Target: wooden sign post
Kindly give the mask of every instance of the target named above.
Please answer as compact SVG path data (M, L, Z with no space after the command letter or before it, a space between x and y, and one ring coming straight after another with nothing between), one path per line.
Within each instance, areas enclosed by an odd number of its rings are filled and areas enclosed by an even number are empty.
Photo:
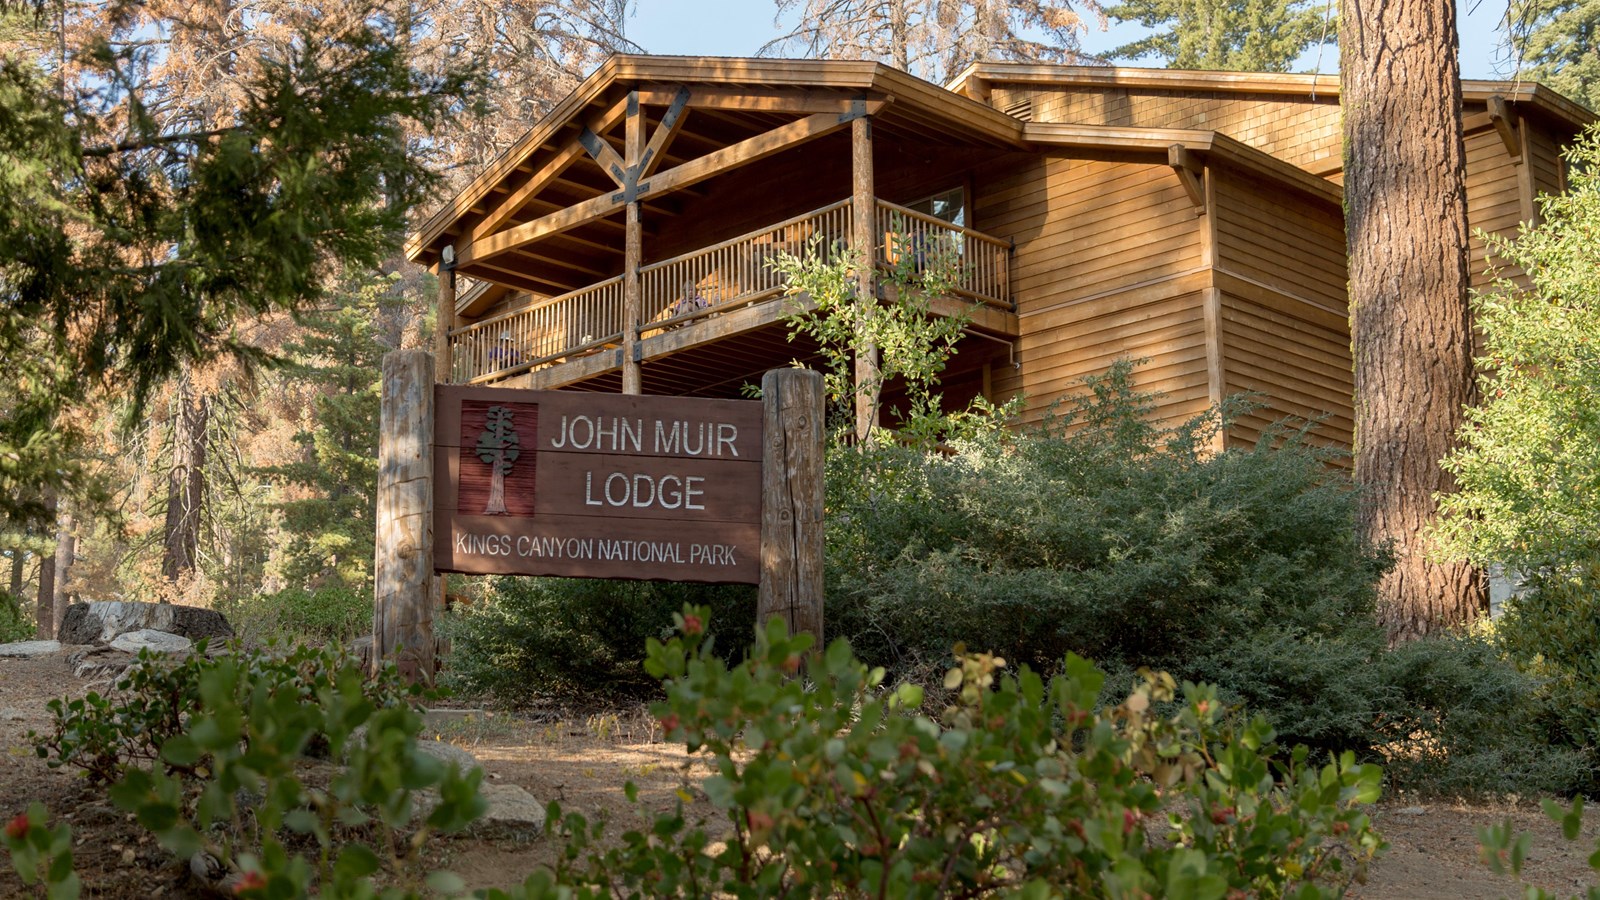
M763 402L431 385L431 358L421 351L398 351L385 357L381 434L374 662L394 657L410 679L432 678L432 580L438 572L760 584L758 617L781 616L792 629L822 635L823 412L821 374L797 369L770 371L763 380Z

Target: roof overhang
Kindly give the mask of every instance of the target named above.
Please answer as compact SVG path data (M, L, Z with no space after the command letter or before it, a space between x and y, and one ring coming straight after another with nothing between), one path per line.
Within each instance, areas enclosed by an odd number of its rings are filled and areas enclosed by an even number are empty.
M512 217L541 190L540 177L561 178L564 170L580 171L585 184L577 185L554 206L588 204L587 214L608 206L607 196L618 189L604 178L609 160L613 170L622 139L617 133L630 101L655 108L658 125L680 99L692 124L697 110L712 111L721 129L704 135L702 144L737 143L744 134L757 135L787 127L792 134L829 125L817 116L873 113L875 129L936 137L970 145L1021 149L1023 124L1004 113L877 62L666 57L620 55L611 57L529 132L425 222L404 246L408 259L434 266L447 245L459 256L463 237L470 243L517 225ZM688 187L711 166L668 168L660 161L657 189ZM574 148L585 141L590 159Z

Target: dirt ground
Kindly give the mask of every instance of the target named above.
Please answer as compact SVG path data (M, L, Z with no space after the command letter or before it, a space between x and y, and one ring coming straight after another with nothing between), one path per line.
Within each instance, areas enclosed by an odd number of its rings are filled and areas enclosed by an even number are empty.
M619 825L637 814L621 793L625 780L638 784L645 812L671 808L681 785L700 774L679 746L659 742L659 732L640 709L580 716L486 714L439 723L427 735L462 746L481 760L491 780L522 786L542 802L553 798L591 818L603 810ZM50 770L32 752L25 733L48 727L47 701L56 695L80 695L95 686L72 677L62 656L30 660L0 659L0 814L7 818L39 799L74 826L76 864L88 898L202 897L182 867L84 780L68 770ZM1474 805L1430 802L1412 803L1400 798L1383 802L1374 812L1376 824L1391 846L1353 897L1413 900L1510 897L1519 894L1511 880L1493 875L1478 861L1476 829L1509 818L1535 838L1526 871L1529 881L1564 897L1582 893L1591 880L1586 858L1593 851L1600 816L1589 816L1582 839L1569 845L1532 802ZM456 838L437 841L438 863L464 877L472 888L515 884L560 851L553 839L523 841ZM0 874L0 897L28 896L8 866ZM712 813L703 801L688 811L693 817Z

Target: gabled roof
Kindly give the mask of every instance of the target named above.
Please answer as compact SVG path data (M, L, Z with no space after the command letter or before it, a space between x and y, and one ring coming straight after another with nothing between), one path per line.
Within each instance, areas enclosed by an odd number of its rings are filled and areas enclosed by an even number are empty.
M854 101L884 104L875 121L875 128L993 147L1022 147L1022 123L999 111L882 64L856 61L670 57L619 55L608 60L449 203L432 215L406 243L407 257L430 265L438 260L440 251L502 199L514 195L519 182L587 127L620 148L618 110L630 91L668 92L655 100L670 99L670 92L684 86L713 105L716 112L704 137L725 143L802 117L806 108L827 109L832 98L841 111ZM588 178L584 179L598 192L609 190L603 178ZM684 127L691 132L698 124L692 114Z

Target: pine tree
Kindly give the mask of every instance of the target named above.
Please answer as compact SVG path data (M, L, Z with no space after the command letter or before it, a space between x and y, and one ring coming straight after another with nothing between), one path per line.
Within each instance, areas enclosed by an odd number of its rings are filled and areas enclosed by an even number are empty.
M292 362L283 374L297 383L313 386L314 396L306 427L295 436L302 451L301 459L257 470L282 486L278 508L285 537L283 574L290 587L314 588L334 585L363 590L371 585L375 532L375 508L380 410L379 375L382 356L395 346L385 319L403 300L395 294L394 279L382 277L348 287L336 303L304 317L305 334L285 348Z
M81 467L56 465L80 454L58 435L74 427L74 409L97 392L127 393L136 417L153 390L188 364L228 356L259 361L264 353L241 336L240 322L317 305L338 265L370 269L399 246L408 210L424 198L434 176L406 150L408 129L430 130L466 107L480 77L457 56L418 57L408 37L421 29L410 4L396 0L331 0L322 4L205 2L117 0L33 20L30 36L0 49L0 289L0 364L19 386L0 406L0 480L24 486L82 487ZM0 513L37 513L38 502L3 494Z
M1472 393L1472 335L1468 307L1468 240L1458 38L1454 4L1428 0L1345 0L1341 37L1341 98L1344 109L1346 223L1355 386L1355 478L1363 493L1359 524L1364 541L1393 547L1397 563L1379 585L1380 612L1394 640L1443 632L1474 620L1486 606L1481 577L1470 565L1436 561L1429 533L1437 515L1438 497L1455 489L1439 462L1451 451Z
M1285 72L1307 48L1336 39L1338 31L1332 0L1123 0L1105 10L1107 17L1122 22L1136 22L1157 32L1108 52L1107 57L1135 59L1153 56L1163 59L1169 67L1186 69Z
M1519 75L1537 80L1594 110L1600 108L1600 0L1512 0L1507 16L1512 44L1520 61Z

